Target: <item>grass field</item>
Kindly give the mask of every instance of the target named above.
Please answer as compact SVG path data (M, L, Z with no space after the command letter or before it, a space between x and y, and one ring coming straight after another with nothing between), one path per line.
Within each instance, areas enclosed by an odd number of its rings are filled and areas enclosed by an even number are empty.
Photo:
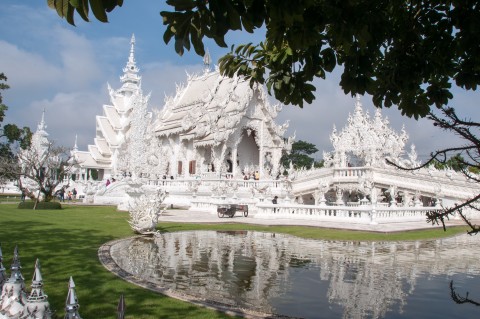
M14 247L18 243L26 285L30 285L36 258L40 258L44 280L44 290L49 296L50 304L59 317L63 317L69 276L73 276L76 285L80 306L80 313L83 318L115 318L119 295L124 294L127 307L127 318L230 318L224 314L156 294L123 281L103 268L97 257L97 250L104 242L133 235L127 222L128 213L116 211L114 207L66 206L61 210L18 210L14 204L0 204L0 241L8 274ZM165 232L208 229L213 230L250 230L286 233L300 237L335 240L372 240L376 241L399 240L413 240L444 237L466 232L466 228L450 228L447 232L437 229L388 234L332 230L308 227L274 226L276 227L234 224L216 224L208 225L202 224L160 223L158 229Z

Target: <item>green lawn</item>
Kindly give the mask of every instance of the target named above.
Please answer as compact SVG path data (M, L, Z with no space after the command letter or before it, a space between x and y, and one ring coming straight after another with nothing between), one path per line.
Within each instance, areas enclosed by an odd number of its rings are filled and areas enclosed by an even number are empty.
M127 222L128 214L124 212L117 212L114 207L65 206L64 210L18 210L14 204L0 204L0 238L4 259L4 265L9 271L14 245L18 244L26 284L30 286L35 259L40 257L44 279L44 290L49 296L49 302L59 317L63 317L69 275L74 278L81 307L80 312L83 318L115 318L119 296L124 293L127 307L127 318L228 318L226 315L153 293L123 281L103 268L97 257L97 250L104 242L133 235ZM410 240L443 237L465 232L466 228L453 228L445 232L439 229L389 234L382 234L334 230L306 227L272 227L236 224L212 225L198 224L160 223L158 229L166 232L203 229L218 230L251 230L286 233L302 237L335 240Z

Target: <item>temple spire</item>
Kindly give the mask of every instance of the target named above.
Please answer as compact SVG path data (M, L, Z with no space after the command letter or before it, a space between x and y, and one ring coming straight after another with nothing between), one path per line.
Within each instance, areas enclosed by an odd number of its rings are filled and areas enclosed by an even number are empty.
M121 82L123 83L122 87L119 91L129 92L133 93L135 91L139 88L141 78L138 74L139 70L136 65L135 58L135 37L133 33L130 42L131 47L130 48L130 52L128 60L126 65L123 69L124 74L120 78Z
M69 284L69 289L66 301L65 312L65 314L64 319L81 319L81 318L78 312L79 307L78 300L76 294L75 288L75 284L72 277L70 277Z

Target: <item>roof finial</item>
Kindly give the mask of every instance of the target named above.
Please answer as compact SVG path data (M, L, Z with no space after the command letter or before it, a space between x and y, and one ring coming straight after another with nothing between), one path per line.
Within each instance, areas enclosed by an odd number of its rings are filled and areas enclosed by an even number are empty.
M41 120L39 124L38 125L37 130L40 131L45 131L47 127L45 123L45 106L43 109Z
M361 95L357 93L355 96L356 101L355 102L355 108L357 109L361 109L362 105L360 99L361 101Z
M205 54L203 58L204 66L204 68L205 72L206 72L210 71L211 59L211 57L208 48L207 48L205 52Z
M133 33L131 39L130 43L131 45L130 51L129 62L135 63L134 54L135 37Z
M73 149L73 151L76 151L74 152L78 151L77 138L77 133L75 136L75 141Z

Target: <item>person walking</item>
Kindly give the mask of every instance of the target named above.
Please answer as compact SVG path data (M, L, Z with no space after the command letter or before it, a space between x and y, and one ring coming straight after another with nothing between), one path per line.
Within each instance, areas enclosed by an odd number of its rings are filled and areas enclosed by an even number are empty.
M77 192L75 188L74 188L72 192L73 197L72 195L74 201L75 199L76 201Z
M24 202L26 197L26 192L25 188L22 188L21 193L21 201Z
M278 204L278 196L274 196L274 198L272 200L272 204L274 204L274 205ZM274 206L274 214L276 212L276 208Z
M60 201L64 202L65 200L65 189L66 188L62 187L59 192L60 200Z

